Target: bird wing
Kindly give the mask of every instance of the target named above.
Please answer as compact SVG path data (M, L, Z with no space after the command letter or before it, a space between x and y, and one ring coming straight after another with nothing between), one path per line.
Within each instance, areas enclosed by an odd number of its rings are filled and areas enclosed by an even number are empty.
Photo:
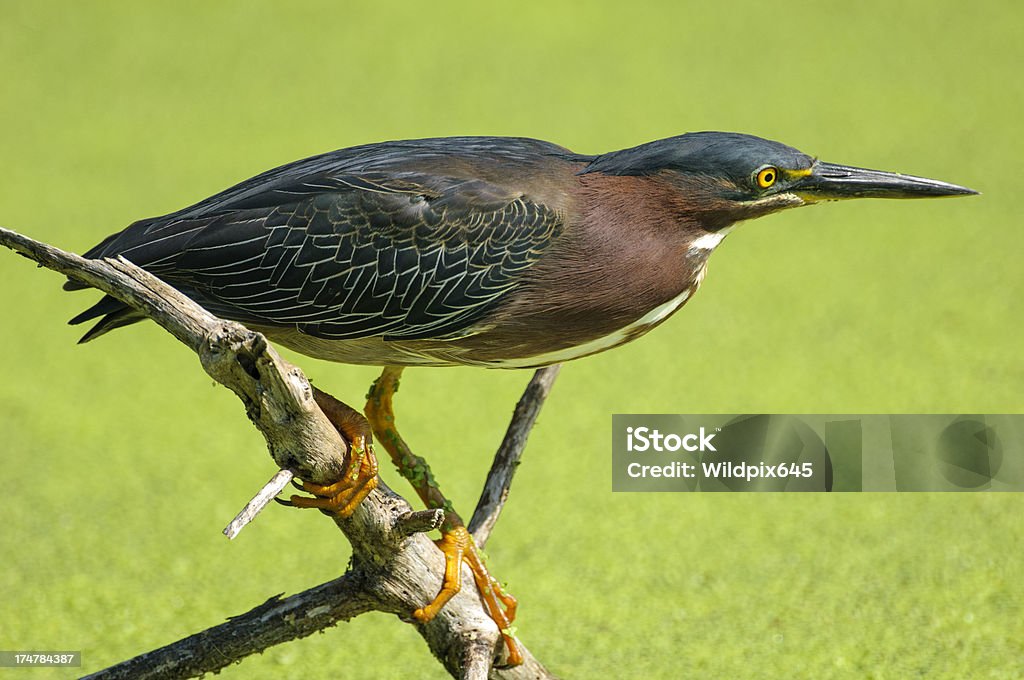
M473 332L473 326L515 288L562 228L561 212L512 187L476 178L379 164L357 173L338 163L324 168L322 161L307 173L295 164L264 174L173 215L138 222L85 253L89 257L123 256L175 286L217 315L262 326L294 328L313 337L342 340L378 336L388 340L456 337ZM115 300L107 298L72 320L72 324L107 315L82 341L140 318Z

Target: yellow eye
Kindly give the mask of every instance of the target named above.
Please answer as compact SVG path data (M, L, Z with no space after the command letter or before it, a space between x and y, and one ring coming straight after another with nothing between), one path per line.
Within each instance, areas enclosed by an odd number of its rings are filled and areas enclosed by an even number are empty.
M776 182L778 175L778 170L774 167L769 166L761 169L757 174L756 179L757 184L760 188L765 189L769 188Z

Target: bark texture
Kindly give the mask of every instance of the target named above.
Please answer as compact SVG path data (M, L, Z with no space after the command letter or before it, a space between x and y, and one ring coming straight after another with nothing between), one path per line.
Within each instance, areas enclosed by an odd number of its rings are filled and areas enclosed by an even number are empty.
M501 650L499 630L483 610L471 576L464 566L463 588L429 624L414 624L409 613L430 601L440 588L444 564L443 556L424 532L439 527L444 518L442 510L415 511L403 498L381 483L348 519L332 518L354 550L351 563L340 578L286 598L276 595L251 610L210 629L93 674L91 678L192 678L217 670L271 646L303 637L371 610L389 612L417 627L430 649L452 676L463 678L547 678L554 677L523 647L525 663L515 668L501 668L493 658ZM197 354L205 371L239 397L251 422L263 434L275 462L282 470L224 532L234 535L291 476L323 484L337 480L344 466L348 445L317 406L310 383L301 370L282 359L264 337L237 323L217 318L168 285L124 259L88 260L0 227L0 243L50 269L68 275L113 296L147 315ZM538 371L519 404L473 521L483 545L500 511L528 433L557 372L557 367Z

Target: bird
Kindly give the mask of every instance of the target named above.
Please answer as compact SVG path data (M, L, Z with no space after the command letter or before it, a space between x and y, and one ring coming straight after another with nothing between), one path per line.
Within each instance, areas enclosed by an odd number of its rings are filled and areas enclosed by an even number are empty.
M339 362L384 367L371 389L364 416L325 397L317 401L354 443L355 454L343 479L332 485L301 484L313 497L293 496L289 503L349 516L376 483L376 461L371 450L374 435L410 479L409 451L394 427L392 398L404 367L469 366L512 369L541 367L589 356L635 340L670 318L696 293L705 275L709 257L738 222L813 203L858 198L927 198L977 194L973 189L932 179L825 162L782 143L742 133L707 131L679 135L604 154L580 154L550 142L520 137L452 137L380 142L320 154L272 169L176 212L135 222L84 253L87 258L123 257L162 279L216 315L242 323L279 344L309 356ZM484 568L458 514L448 511L439 546L447 557L444 584L436 599L412 614L419 621L429 621L459 588L460 562L465 559L505 640L510 665L521 659L509 628L517 603ZM97 321L80 343L144 319L139 312L108 295L69 322ZM413 484L423 501L438 506L439 491L421 475ZM87 287L69 279L67 290Z

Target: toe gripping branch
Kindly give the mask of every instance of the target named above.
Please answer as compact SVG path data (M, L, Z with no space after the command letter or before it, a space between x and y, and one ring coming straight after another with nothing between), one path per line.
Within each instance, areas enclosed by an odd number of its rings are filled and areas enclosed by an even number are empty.
M488 571L483 556L459 517L455 513L454 522L450 522L450 514L446 512L446 520L442 530L442 538L434 542L444 554L446 563L441 590L431 603L414 611L412 616L422 624L431 621L441 609L461 588L461 565L464 560L470 569L487 613L498 625L507 650L506 665L511 666L522 664L522 655L514 635L512 624L516 616L517 601Z
M298 489L311 493L314 497L292 495L288 501L278 501L284 504L301 508L316 508L327 514L345 518L350 516L362 501L378 484L378 463L373 453L371 431L368 421L361 413L314 387L314 397L323 412L338 431L350 444L349 451L341 479L335 483L324 485L304 481L300 484L293 483Z
M507 650L506 665L513 666L522 663L522 654L514 637L512 626L516 613L517 602L488 571L482 551L477 547L461 518L441 492L426 461L413 453L397 431L393 407L393 395L397 392L402 368L386 367L367 393L366 417L379 443L387 450L400 473L410 482L421 499L428 508L442 508L445 512L445 520L441 527L442 538L434 542L444 554L446 566L441 589L433 601L413 612L413 618L422 623L429 622L461 588L461 566L464 561L472 573L486 610L499 627Z

